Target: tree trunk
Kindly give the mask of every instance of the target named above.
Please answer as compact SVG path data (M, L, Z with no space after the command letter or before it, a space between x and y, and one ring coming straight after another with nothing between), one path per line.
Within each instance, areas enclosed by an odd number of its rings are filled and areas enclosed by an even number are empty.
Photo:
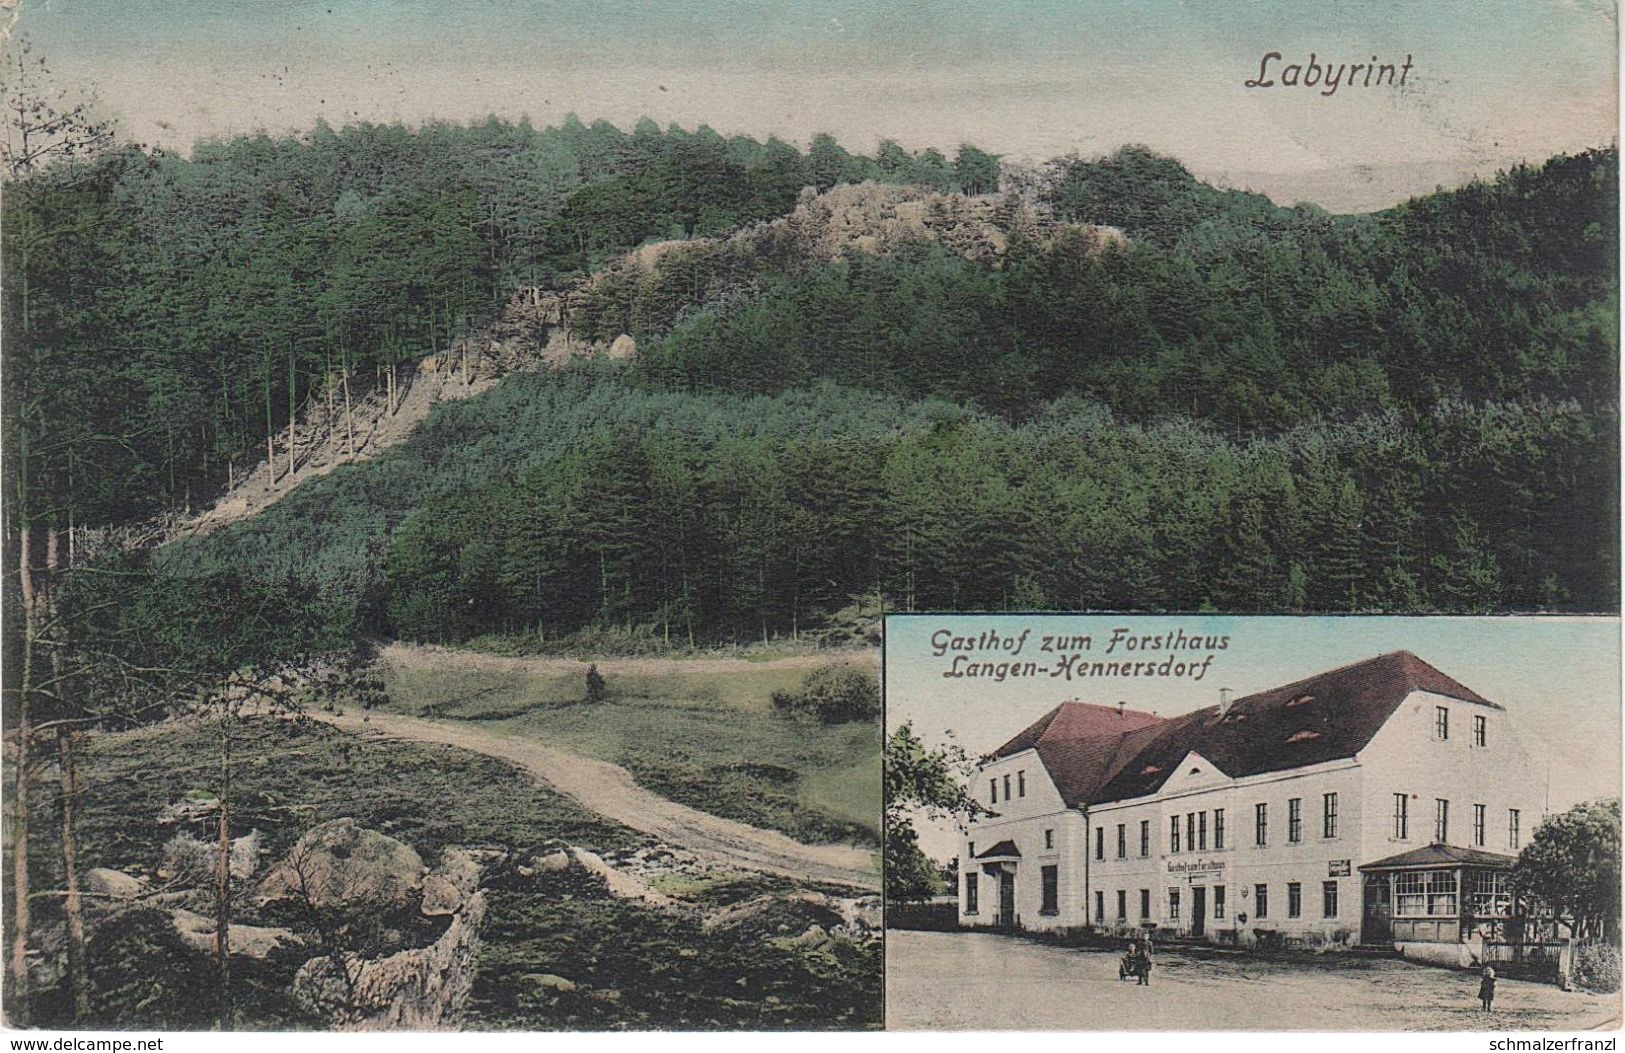
M63 904L67 933L67 974L74 1018L82 1021L89 1016L86 940L79 886L76 831L78 800L78 784L74 752L75 732L65 726L58 729L57 740L61 793L61 846L65 880L65 893Z
M230 715L228 711L221 718L220 737L221 788L219 798L218 836L215 882L216 914L215 946L218 972L219 1030L231 1030L232 1011L229 926L230 922L230 769Z
M352 402L349 371L346 367L343 377L343 389L348 457L355 458L355 446Z
M28 824L29 814L28 800L30 757L30 699L32 688L32 664L37 627L31 559L31 528L26 524L21 527L19 564L21 597L24 613L24 635L19 688L17 693L15 771L11 802L13 811L10 824L13 912L8 964L10 1016L13 1024L24 1027L30 1022L29 981L27 964L29 925Z

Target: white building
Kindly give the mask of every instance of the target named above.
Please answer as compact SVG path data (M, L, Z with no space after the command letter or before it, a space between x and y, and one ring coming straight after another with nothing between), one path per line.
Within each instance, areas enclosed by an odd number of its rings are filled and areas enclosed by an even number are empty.
M1238 943L1460 943L1504 924L1511 909L1504 876L1542 816L1540 786L1502 708L1408 653L1399 651L1175 718L1080 703L1063 703L985 758L971 791L993 814L968 822L959 860L961 925L1040 929L1088 926L1118 933L1153 927L1162 934Z

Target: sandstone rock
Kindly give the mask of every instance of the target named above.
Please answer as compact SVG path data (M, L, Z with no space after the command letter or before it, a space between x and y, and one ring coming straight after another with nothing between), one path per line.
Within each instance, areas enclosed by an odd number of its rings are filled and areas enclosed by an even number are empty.
M799 893L787 896L765 894L723 909L704 920L703 927L706 932L729 932L749 937L772 938L802 933L815 925L827 930L843 923L844 919L840 910L829 898L816 893Z
M611 895L620 899L641 901L660 908L672 908L677 902L634 874L614 868L593 852L579 847L573 847L568 850L572 859L585 870L603 879Z
M571 858L566 850L557 850L532 859L532 865L537 871L558 873L568 869L571 865Z
M635 356L637 348L635 340L629 335L622 333L611 342L607 352L608 357L612 359L627 359Z
M289 929L231 924L228 928L231 954L262 960L278 949L302 946L303 941ZM216 923L214 919L183 909L176 909L172 915L172 923L176 932L184 944L195 951L212 954L215 950Z
M408 845L379 832L362 827L354 819L344 818L321 824L306 833L283 860L273 868L259 887L260 903L308 897L315 907L336 906L370 910L397 910L414 904L423 886L425 867L419 854Z
M336 1030L363 1031L450 1029L460 1026L474 982L478 932L486 911L485 892L475 892L435 943L375 959L346 958L342 963L329 956L309 959L296 973L293 984L294 1000L308 1011L325 1018Z
M134 900L146 889L146 883L143 879L109 868L96 867L86 871L83 875L84 889L90 894L116 900Z
M533 974L525 974L522 978L538 987L563 992L572 992L577 990L577 984L563 977L553 974Z
M470 853L457 847L448 847L442 854L440 864L425 877L423 889L422 913L429 916L441 916L455 913L478 888L483 867Z

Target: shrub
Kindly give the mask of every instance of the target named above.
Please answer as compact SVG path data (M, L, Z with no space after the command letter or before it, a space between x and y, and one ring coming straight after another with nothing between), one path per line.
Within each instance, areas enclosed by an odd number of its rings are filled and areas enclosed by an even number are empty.
M774 691L771 697L774 707L781 712L810 717L824 724L834 724L876 720L882 711L878 682L871 673L848 664L832 664L820 667L807 675L799 689L792 691Z
M1592 943L1579 947L1575 957L1575 977L1579 984L1594 991L1609 993L1618 991L1621 986L1621 950L1619 946L1611 943Z

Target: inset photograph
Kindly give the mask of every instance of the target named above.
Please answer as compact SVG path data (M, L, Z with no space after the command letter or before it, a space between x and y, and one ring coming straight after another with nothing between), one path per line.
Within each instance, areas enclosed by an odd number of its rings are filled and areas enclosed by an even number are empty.
M887 1026L906 1029L1293 1030L1351 1031L1617 1028L1620 1023L1620 663L1618 619L921 614L888 617L884 650L887 717Z

